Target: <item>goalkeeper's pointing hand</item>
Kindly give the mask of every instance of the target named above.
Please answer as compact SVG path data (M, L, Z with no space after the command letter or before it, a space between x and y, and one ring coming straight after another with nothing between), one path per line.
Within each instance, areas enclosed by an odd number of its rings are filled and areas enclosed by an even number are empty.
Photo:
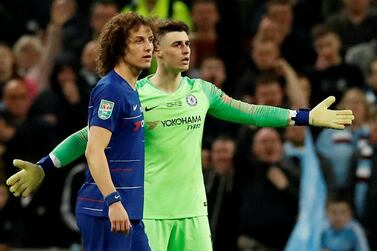
M344 129L346 125L352 124L354 117L352 110L331 110L327 108L336 101L334 96L330 96L324 100L311 110L309 114L309 124L314 126L321 127L326 127L336 129Z
M8 186L10 186L9 190L17 197L22 195L23 197L27 197L37 189L43 180L45 175L44 170L40 166L30 162L17 159L13 160L13 165L21 169L20 171L10 177L6 182Z

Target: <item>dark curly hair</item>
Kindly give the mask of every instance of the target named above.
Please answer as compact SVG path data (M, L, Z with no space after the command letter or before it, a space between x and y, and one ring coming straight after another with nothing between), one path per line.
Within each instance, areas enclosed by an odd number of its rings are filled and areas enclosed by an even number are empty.
M97 44L96 52L97 56L96 60L97 62L97 70L100 75L105 75L114 68L121 58L125 56L125 49L128 45L128 39L131 31L136 30L141 26L150 26L153 32L153 27L150 21L142 16L131 12L116 15L106 23L98 39Z

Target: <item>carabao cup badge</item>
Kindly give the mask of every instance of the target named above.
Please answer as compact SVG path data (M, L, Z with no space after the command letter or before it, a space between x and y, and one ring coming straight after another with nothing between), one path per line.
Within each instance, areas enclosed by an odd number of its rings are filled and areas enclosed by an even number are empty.
M114 107L114 102L103 99L101 99L101 100L98 112L98 117L103 120L106 120L110 118Z
M186 101L188 105L193 106L195 106L197 103L197 99L194 95L190 95L186 97Z

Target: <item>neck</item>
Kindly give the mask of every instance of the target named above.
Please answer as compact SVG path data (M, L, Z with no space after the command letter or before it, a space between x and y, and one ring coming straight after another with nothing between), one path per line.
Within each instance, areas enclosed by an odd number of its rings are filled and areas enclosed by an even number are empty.
M160 89L166 92L171 93L172 93L178 89L181 79L181 72L174 72L160 66L158 66L156 73L152 78L151 76L151 82Z
M121 64L117 64L114 68L115 72L120 75L123 79L127 81L134 90L135 88L136 82L141 72L141 69L128 65L124 63L119 63Z

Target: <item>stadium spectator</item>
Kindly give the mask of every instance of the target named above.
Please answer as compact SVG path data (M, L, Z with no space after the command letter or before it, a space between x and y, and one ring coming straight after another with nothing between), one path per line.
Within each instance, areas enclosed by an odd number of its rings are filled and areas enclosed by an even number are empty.
M322 250L329 251L337 250L338 251L349 251L353 250L368 251L370 250L363 230L357 221L352 218L352 212L351 205L347 197L347 193L343 191L336 191L329 195L327 202L326 211L327 209L328 224L324 227L321 238L321 246Z

